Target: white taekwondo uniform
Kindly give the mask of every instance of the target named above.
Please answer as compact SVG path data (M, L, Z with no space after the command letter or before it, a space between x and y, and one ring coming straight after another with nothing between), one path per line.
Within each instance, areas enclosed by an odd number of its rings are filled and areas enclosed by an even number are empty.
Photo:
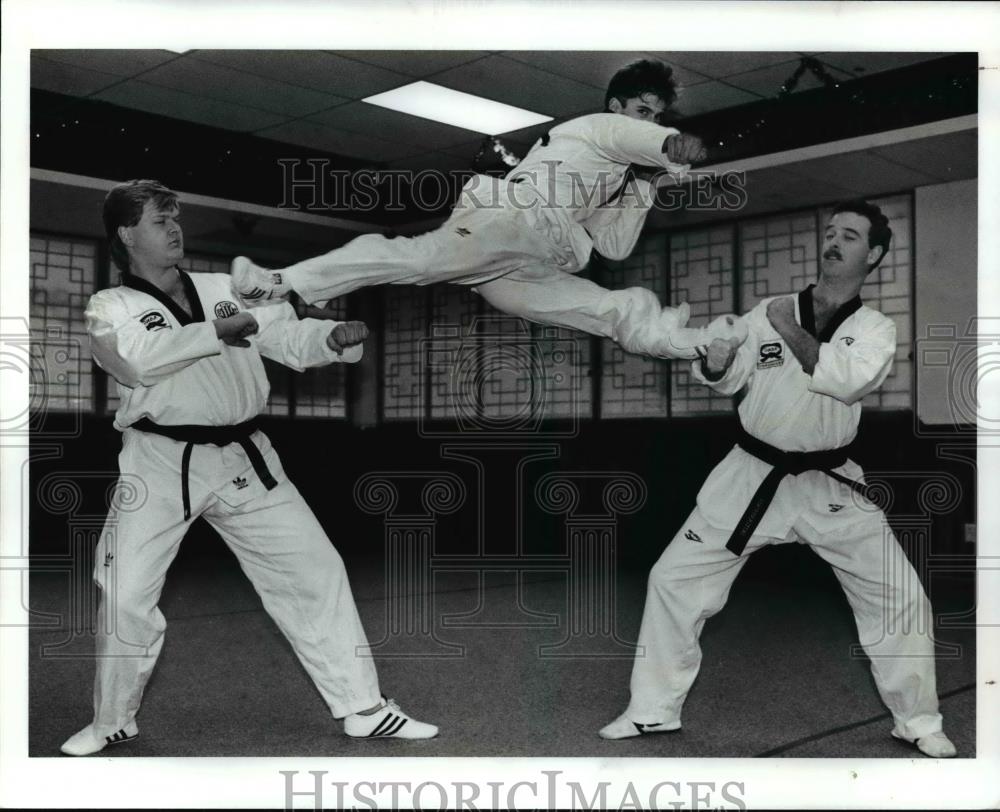
M357 655L367 644L341 558L297 489L285 476L279 458L265 434L249 423L263 411L270 390L261 355L298 370L338 361L355 362L363 355L361 345L349 348L340 357L324 342L336 322L298 318L289 304L256 310L259 329L248 348L228 346L216 337L213 321L243 310L226 274L180 273L193 313L187 314L163 292L141 278L125 273L122 286L100 291L87 304L86 321L94 358L116 381L121 400L114 424L123 434L119 482L96 555L94 579L102 590L98 621L94 732L106 738L132 721L161 648L166 622L157 606L166 573L191 522L200 515L213 526L236 555L267 610L287 638L336 718L379 704L380 693L372 658ZM216 437L242 423L238 438L222 446L200 437L193 444L136 427L184 427Z
M626 714L634 722L679 724L682 705L700 667L699 637L706 619L724 607L731 585L750 554L765 545L800 540L831 564L851 606L879 693L894 717L896 734L911 741L942 729L936 690L931 608L917 576L895 538L882 511L822 469L785 474L758 524L746 527L746 551L739 555L727 546L755 494L775 467L737 445L712 471L697 496L697 506L652 568L631 681L631 701ZM708 381L699 361L693 362L693 377L726 395L747 388L738 410L740 422L749 439L740 440L752 446L754 438L784 452L828 452L848 445L855 438L861 412L860 400L885 380L896 349L895 325L888 317L853 300L840 308L822 334L816 335L810 286L795 298L797 322L820 341L819 360L809 376L766 316L767 299L745 316L750 335L721 379ZM863 471L843 453L827 470L852 482L862 483Z
M451 283L471 285L499 310L537 322L572 328L615 340L627 350L661 356L664 327L658 323L663 307L653 292L639 287L611 292L575 274L588 264L592 247L608 259L625 259L633 250L656 194L648 182L636 179L624 184L630 163L683 173L688 168L671 163L662 151L664 140L678 131L610 112L584 116L554 127L503 180L477 174L467 182L448 220L436 230L410 238L366 234L335 250L281 270L285 281L307 301L314 302L336 298L365 285Z

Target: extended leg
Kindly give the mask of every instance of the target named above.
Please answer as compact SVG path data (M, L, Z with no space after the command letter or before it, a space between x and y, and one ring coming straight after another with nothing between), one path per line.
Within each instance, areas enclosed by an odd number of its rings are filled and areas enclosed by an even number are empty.
M175 494L158 494L151 491L140 509L133 512L111 509L97 549L94 578L101 591L97 620L96 651L96 672L94 688L94 721L62 745L63 752L72 755L86 755L137 735L135 719L144 689L162 648L166 622L157 605L164 584L166 572L190 523L184 520Z
M204 515L238 557L241 566L259 594L266 610L284 633L336 718L379 704L380 696L375 666L367 651L367 643L342 560L295 486L285 478L262 498L234 510L220 502Z
M682 705L699 671L701 659L699 637L707 619L721 610L727 600L731 585L752 551L767 541L762 537L754 536L743 556L737 557L724 547L730 533L709 526L696 507L650 572L646 600L631 679L631 700L625 714L602 730L601 735L606 738L625 738L641 732L678 729Z
M881 698L892 713L895 724L894 735L935 751L929 755L954 755L954 749L943 735L936 688L932 609L917 575L894 536L882 513L868 521L858 522L836 531L821 534L807 524L795 529L832 567L853 610L861 644L871 660L871 669ZM949 746L936 746L941 738Z
M438 282L459 282L484 281L531 262L539 262L554 254L554 250L539 233L527 227L520 212L501 209L466 209L456 209L442 226L430 232L413 237L388 238L379 234L363 235L332 251L275 271L263 271L242 257L234 260L232 270L234 287L249 304L257 304L283 297L292 289L309 303L337 298L361 287L385 284L426 284Z
M283 632L335 717L344 717L347 735L364 737L427 738L437 735L437 727L410 718L391 700L374 714L359 714L382 704L376 671L349 584L343 561L294 485L282 477L277 487L260 498L235 509L220 503L204 515L238 557L241 566L254 585L265 608Z
M657 358L696 358L699 348L707 345L715 337L746 339L747 331L743 320L725 316L705 328L687 328L688 306L663 307L653 291L638 287L612 291L582 277L564 272L550 266L534 266L513 271L501 277L476 286L476 291L498 310L536 322L566 327L613 340L627 351Z

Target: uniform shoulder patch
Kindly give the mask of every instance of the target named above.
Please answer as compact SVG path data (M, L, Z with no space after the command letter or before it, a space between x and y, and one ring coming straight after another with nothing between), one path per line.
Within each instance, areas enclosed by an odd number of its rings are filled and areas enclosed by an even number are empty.
M780 341L762 342L759 348L759 356L756 365L757 369L764 369L783 365L784 361L784 344Z
M137 317L148 331L153 331L172 328L162 312L158 310L147 310Z
M239 308L234 302L227 300L216 303L214 310L216 318L227 318L235 315L239 312Z

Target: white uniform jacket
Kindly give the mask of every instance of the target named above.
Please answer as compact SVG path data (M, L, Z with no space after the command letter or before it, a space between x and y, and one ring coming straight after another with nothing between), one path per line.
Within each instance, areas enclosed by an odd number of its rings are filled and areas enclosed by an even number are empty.
M522 161L501 182L486 176L474 176L466 185L455 209L495 204L495 194L501 197L500 205L524 210L540 232L545 231L549 241L563 249L563 270L574 273L586 266L593 248L608 259L621 260L630 256L655 198L655 191L647 181L633 178L630 184L624 186L630 165L667 169L682 175L688 167L671 163L662 151L664 140L679 131L619 114L602 113L583 116L556 126L536 142Z
M189 426L228 427L251 420L263 412L270 390L261 355L298 370L338 361L355 362L363 355L361 344L344 350L342 357L327 347L325 339L337 322L317 319L299 319L289 303L253 310L260 331L249 338L250 348L228 346L216 337L213 320L233 315L244 309L231 289L229 274L179 272L193 312L189 314L155 286L131 274L123 274L122 286L101 290L90 298L84 315L96 364L114 378L121 401L113 424L125 433L124 444L141 443L142 454L123 454L122 459L142 460L141 467L121 473L139 475L149 487L176 490L182 473L181 442L128 428L144 418L162 426ZM190 454L191 501L208 492L219 493L232 504L248 500L263 487L250 472L252 462L238 443L223 446L197 445ZM271 474L280 480L283 473L277 456L263 432L256 431L251 441L258 447Z
M861 412L861 398L879 387L889 373L896 348L896 326L890 318L862 304L858 297L840 307L821 335L816 335L811 285L795 297L796 322L820 341L819 358L812 375L807 373L766 317L767 299L745 316L750 334L724 376L714 383L704 376L700 361L693 362L693 377L723 394L734 394L746 385L746 392L737 412L742 426L751 435L783 451L822 451L846 446L855 439ZM820 531L870 517L876 509L844 485L818 470L785 477L755 533L784 539L799 516ZM710 474L698 495L697 504L711 525L721 529L733 529L772 466L736 446ZM852 480L862 482L863 472L855 462L849 461L834 471Z

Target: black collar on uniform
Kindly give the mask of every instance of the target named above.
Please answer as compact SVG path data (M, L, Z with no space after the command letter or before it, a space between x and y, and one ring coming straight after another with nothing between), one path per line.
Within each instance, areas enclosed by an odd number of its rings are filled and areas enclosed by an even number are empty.
M161 302L172 314L182 326L197 322L204 322L205 318L203 309L194 284L189 275L178 267L178 272L187 298L193 310L190 315L162 290L145 279L128 272L122 272L121 277L123 285L146 293Z
M833 315L821 334L817 336L812 292L815 285L811 284L798 294L799 309L802 328L822 343L828 343L838 328L848 317L861 308L862 302L860 296L856 296L839 307Z

